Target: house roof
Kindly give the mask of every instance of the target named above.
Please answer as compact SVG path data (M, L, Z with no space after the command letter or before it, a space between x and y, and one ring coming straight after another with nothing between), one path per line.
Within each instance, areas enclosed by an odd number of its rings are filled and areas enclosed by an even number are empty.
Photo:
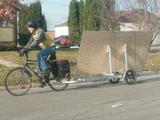
M25 9L25 6L22 4L17 0L15 0L15 8L19 11L21 11Z
M138 9L140 10L135 10L121 11L116 13L119 17L118 18L121 23L138 23L139 21L143 21L145 17L146 19L146 16L148 20L152 20L153 18L160 19L159 17L149 12L142 9Z
M61 27L68 26L68 22L67 21L65 22L54 26L57 27Z

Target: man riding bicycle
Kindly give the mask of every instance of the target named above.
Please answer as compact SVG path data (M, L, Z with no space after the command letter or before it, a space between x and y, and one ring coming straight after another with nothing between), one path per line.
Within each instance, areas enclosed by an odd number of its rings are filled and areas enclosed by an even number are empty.
M49 82L49 72L50 74L48 59L49 56L54 56L55 60L56 59L56 55L55 57L56 52L55 43L54 45L53 41L50 41L46 39L45 33L39 26L38 28L37 22L33 20L34 21L31 21L27 22L26 26L28 30L31 35L30 39L26 46L20 51L20 54L21 56L25 54L24 53L35 48L39 46L41 50L37 53L38 69L38 74L39 72L42 78L42 81L40 81L40 87L42 87L47 83ZM54 76L57 77L57 75Z

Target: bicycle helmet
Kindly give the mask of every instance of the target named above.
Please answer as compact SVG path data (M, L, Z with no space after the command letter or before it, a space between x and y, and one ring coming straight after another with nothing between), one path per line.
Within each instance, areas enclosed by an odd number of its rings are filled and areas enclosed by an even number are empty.
M34 20L30 21L29 20L25 26L27 27L31 27L35 29L39 28L38 27L37 22Z

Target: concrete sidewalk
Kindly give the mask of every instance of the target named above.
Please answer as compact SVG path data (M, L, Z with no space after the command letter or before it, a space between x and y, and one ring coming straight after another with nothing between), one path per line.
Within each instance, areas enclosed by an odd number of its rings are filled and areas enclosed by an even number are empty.
M0 60L0 64L5 66L8 67L16 67L20 66L20 65L13 63L12 62L1 59Z

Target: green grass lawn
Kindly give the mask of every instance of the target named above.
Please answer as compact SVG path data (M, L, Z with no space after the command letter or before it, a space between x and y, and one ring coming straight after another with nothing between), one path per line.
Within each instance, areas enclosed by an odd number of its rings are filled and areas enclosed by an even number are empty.
M10 68L8 68L4 66L0 65L0 86L4 85L3 84L3 80L4 82L5 76L6 76L8 71L12 69Z
M70 61L71 65L71 76L72 78L76 78L78 76L84 76L88 75L83 73L79 71L78 71L77 67L77 63L78 51L57 51L57 59L68 59ZM140 69L142 70L152 70L156 71L160 70L160 53L149 53L146 64L145 64L143 68ZM6 60L10 61L14 63L21 64L23 64L23 59L20 57L19 56L17 52L13 51L3 52L1 50L0 54L0 58ZM10 68L0 65L0 85L4 84L3 83L3 81L5 77L9 70L13 69L11 68ZM32 51L31 53L30 51L29 57L30 59L34 59L34 60L36 59L36 55L37 51Z
M143 70L148 70L159 71L160 69L160 52L156 53L149 53L146 63L144 66L145 67L141 69Z
M77 68L76 64L77 62L78 51L57 51L57 59L68 59L70 61L71 65L71 72L72 70L71 74L72 78L75 78L78 71ZM0 55L0 59L2 59L10 61L13 63L19 64L23 64L24 60L23 58L19 57L19 54L17 52L13 51L6 51L2 52L1 50ZM2 65L0 65L0 85L2 85L6 75L12 68L9 68ZM33 51L29 53L29 59L36 60L36 55L38 51Z

